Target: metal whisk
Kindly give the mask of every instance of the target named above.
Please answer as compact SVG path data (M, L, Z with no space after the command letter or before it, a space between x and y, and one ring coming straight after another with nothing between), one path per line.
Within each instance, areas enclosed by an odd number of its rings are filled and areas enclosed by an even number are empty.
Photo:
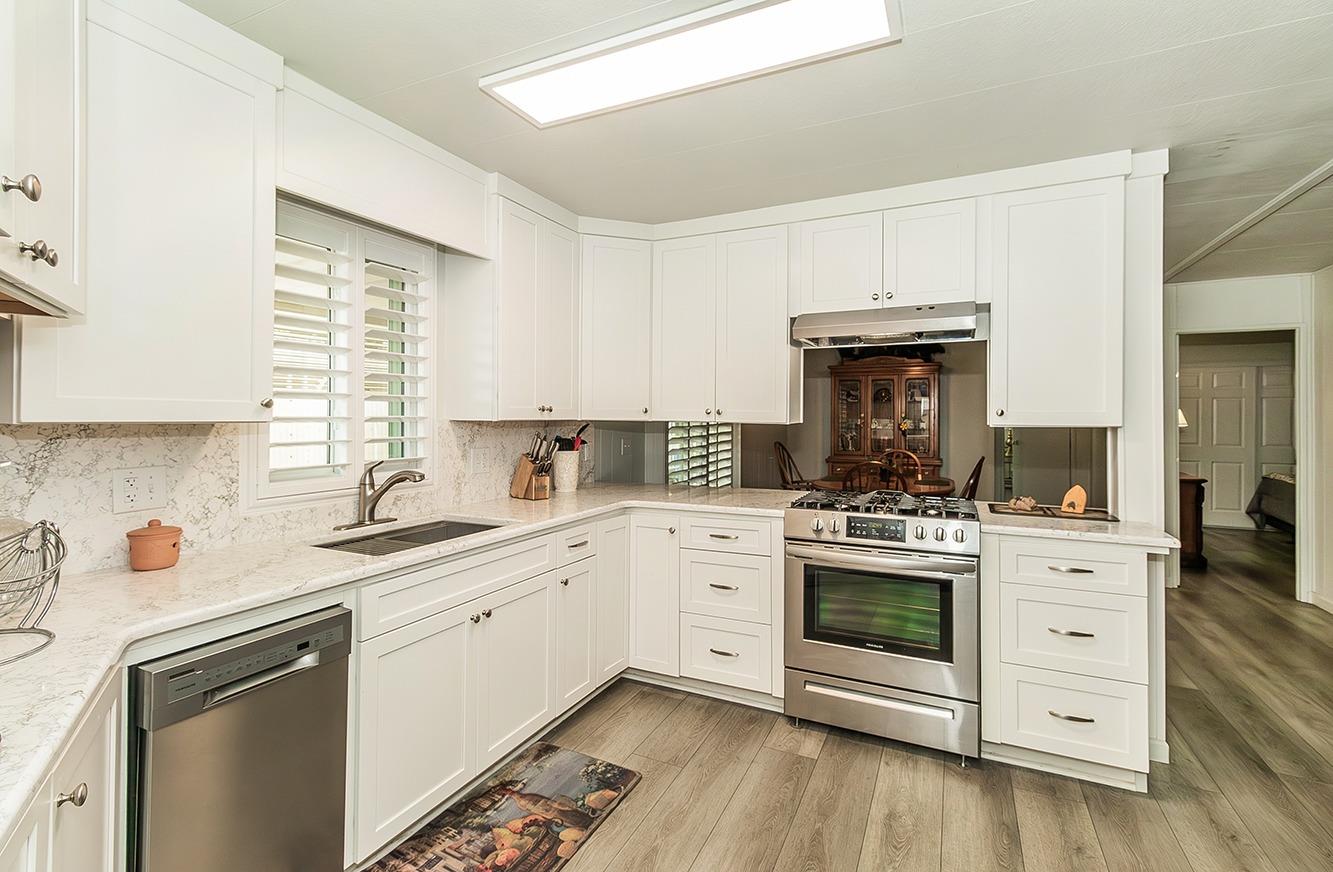
M0 658L0 666L7 665L44 649L54 640L54 633L38 626L50 609L58 590L60 569L67 554L67 549L56 524L44 520L20 532L0 539L0 638L18 636L33 639L35 644L19 653Z

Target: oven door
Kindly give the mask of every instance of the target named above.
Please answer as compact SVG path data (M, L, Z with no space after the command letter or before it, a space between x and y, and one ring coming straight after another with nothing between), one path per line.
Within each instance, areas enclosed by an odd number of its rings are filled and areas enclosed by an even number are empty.
M785 665L791 668L969 701L979 701L977 561L971 557L879 552L870 549L790 543L786 546L785 593Z

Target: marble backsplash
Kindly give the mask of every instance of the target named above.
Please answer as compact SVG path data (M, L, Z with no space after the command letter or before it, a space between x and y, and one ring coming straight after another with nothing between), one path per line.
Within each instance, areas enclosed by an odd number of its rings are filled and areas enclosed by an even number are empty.
M245 509L241 497L241 446L246 424L105 425L71 424L0 426L0 460L12 460L14 465L0 469L0 517L14 516L31 521L47 518L59 524L70 550L66 571L74 572L122 566L128 561L125 533L156 517L184 528L183 552L265 540L310 538L354 518L354 496L296 507ZM420 488L394 490L380 503L380 516L425 517L454 505L489 499L506 493L515 460L543 425L534 422L506 423L441 422L437 428L437 453L433 481ZM112 471L151 466L166 467L167 500L164 508L120 514L112 513ZM582 479L593 479L594 452L582 451ZM554 433L572 433L576 425L554 422L545 428ZM469 471L473 448L483 449L477 471Z

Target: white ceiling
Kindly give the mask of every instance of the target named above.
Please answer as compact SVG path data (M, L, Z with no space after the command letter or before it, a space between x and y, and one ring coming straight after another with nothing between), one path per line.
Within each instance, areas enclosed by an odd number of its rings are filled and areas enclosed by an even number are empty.
M188 0L190 4L283 55L293 68L486 169L499 171L583 215L651 222L696 217L1125 148L1172 147L1172 169L1166 188L1166 266L1170 266L1333 157L1333 0L902 0L905 38L897 45L544 130L535 129L477 89L482 76L713 4L713 0ZM1333 190L1324 185L1237 238L1178 277L1186 279L1307 270L1333 263Z

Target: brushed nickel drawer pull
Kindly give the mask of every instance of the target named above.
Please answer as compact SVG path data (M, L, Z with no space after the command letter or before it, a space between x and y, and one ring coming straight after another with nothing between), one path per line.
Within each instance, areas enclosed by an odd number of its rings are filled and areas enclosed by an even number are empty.
M709 648L710 652L718 656L733 657L737 657L740 655L735 652L724 651L716 648Z
M572 550L572 549L584 547L589 544L589 540L585 540L567 545L567 548Z
M79 784L74 790L69 793L58 794L56 798L56 806L59 807L68 803L76 807L82 807L86 802L88 798L89 790L86 782Z
M1054 565L1048 565L1047 569L1054 572L1069 574L1093 574L1096 570L1082 567Z
M16 189L27 199L32 202L39 202L42 192L42 184L36 175L30 173L15 181L6 175L0 178L0 192L9 192Z
M728 591L735 591L739 590L738 586L728 585L716 583L709 583L709 587L719 590Z
M1063 714L1054 710L1048 710L1048 714L1055 718L1070 722L1088 724L1095 723L1095 718L1083 716Z
M730 534L710 533L709 538L725 541L735 541L739 539L739 536Z
M1083 631L1069 630L1063 630L1052 627L1048 627L1048 632L1062 636L1074 638L1095 638L1095 634Z

